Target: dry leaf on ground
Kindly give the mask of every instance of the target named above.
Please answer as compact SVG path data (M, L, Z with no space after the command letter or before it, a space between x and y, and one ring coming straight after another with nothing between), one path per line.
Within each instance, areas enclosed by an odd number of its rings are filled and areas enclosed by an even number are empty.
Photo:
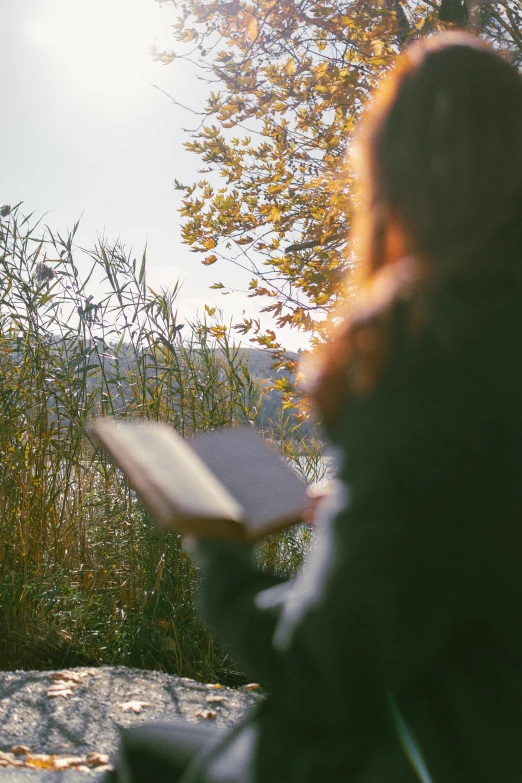
M70 768L74 768L79 766L84 765L85 761L84 757L63 756L65 757L55 758L54 763L55 769L60 770L64 770Z
M50 673L49 678L56 681L62 681L78 683L81 682L90 676L94 676L96 673L96 669L90 669L85 671L73 671L63 670Z
M216 719L217 715L217 713L211 710L198 710L200 711L196 712L196 717L198 717L203 718L208 720L212 720Z
M108 764L110 759L108 755L95 752L87 753L86 759L89 764L94 767L97 767Z
M54 770L56 769L54 761L55 761L55 756L46 754L35 754L28 757L33 767L37 769L50 770Z
M74 689L74 683L70 682L61 681L57 681L52 684L48 686L48 690L58 691L61 690Z
M73 672L61 671L59 672L54 672L49 675L50 679L57 681L80 683L82 679L81 675Z
M25 745L19 744L11 747L11 751L10 752L16 756L25 755L29 754L30 752L30 748Z
M122 711L125 712L132 711L139 715L143 708L148 707L154 706L148 702L136 701L132 700L127 702L126 702L119 705Z
M227 701L226 697L217 695L211 695L206 697L206 701L209 703L216 704L221 704L226 702Z
M44 754L25 754L23 759L15 757L14 752L6 753L0 752L0 768L27 768L39 770L58 771L64 771L68 769L85 772L92 772L93 769L99 772L112 770L112 766L109 763L109 755L93 752L81 757L77 756L64 756ZM13 746L16 748L26 746Z
M62 687L54 686L48 689L46 693L49 698L54 698L58 697L67 698L74 693L73 689L66 687Z

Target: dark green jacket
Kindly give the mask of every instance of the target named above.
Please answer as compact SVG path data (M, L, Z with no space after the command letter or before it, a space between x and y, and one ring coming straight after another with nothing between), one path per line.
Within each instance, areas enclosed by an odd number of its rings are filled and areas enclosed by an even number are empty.
M191 781L235 780L230 770L242 768L237 780L265 783L411 783L419 778L408 758L408 743L415 734L432 783L516 783L522 780L522 295L508 291L503 298L483 305L476 319L459 310L459 298L437 308L437 323L414 338L408 338L407 305L397 304L385 315L392 327L391 358L374 390L365 396L350 395L331 438L343 453L339 493L318 523L317 544L295 581L280 585L254 568L248 548L210 541L200 543L197 550L203 571L202 599L206 619L227 644L238 665L270 693L265 703L210 757L186 778ZM390 697L410 729L402 748L396 723L390 717Z

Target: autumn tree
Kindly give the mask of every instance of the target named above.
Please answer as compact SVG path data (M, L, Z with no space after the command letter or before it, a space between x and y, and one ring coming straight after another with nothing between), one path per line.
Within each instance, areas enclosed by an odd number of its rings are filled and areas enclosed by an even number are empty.
M320 334L325 317L339 296L339 285L353 261L346 247L351 218L352 181L345 167L345 154L366 98L382 74L405 45L423 34L455 24L479 27L502 48L510 48L514 58L522 59L522 14L519 0L484 5L483 0L452 0L432 1L364 0L171 0L181 13L174 31L177 49L156 55L167 64L179 57L191 58L210 85L208 101L185 147L202 160L201 181L189 184L175 183L182 192L183 239L207 266L226 260L250 272L249 296L264 298L264 310L274 316L279 327L287 325ZM260 343L275 348L274 332L259 333L259 323L247 317L238 329L255 332ZM218 281L213 288L225 288Z

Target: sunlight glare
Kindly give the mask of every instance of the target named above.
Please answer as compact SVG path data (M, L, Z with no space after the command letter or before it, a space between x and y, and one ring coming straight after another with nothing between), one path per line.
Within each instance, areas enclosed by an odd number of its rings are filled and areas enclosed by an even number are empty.
M152 0L48 0L40 15L32 19L28 31L31 39L45 49L59 67L63 77L68 78L82 95L92 93L98 96L114 97L132 93L140 81L143 72L151 62L150 50L155 38L154 26L158 24L159 6Z

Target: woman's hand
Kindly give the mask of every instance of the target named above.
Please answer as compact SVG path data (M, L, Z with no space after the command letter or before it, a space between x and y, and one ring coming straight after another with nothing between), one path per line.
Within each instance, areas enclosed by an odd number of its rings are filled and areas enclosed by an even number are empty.
M332 489L331 482L327 483L328 484L320 483L312 484L307 487L307 492L309 503L303 515L303 521L307 524L314 525L316 520L318 511L323 502L324 503L331 493Z

